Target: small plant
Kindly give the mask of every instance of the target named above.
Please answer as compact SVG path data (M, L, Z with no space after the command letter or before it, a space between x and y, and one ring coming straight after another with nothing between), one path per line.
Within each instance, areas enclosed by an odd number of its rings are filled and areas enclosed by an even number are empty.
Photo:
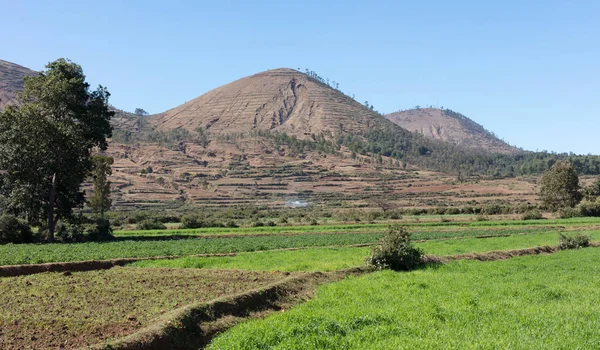
M310 220L310 225L313 226L317 226L319 224L317 220L314 218Z
M397 225L390 225L388 234L383 237L380 246L374 248L371 255L366 260L367 264L373 266L378 269L391 269L397 271L405 271L414 269L423 264L423 252L412 245L409 232L404 227Z
M267 221L265 225L271 227L277 226L277 224L273 221Z
M252 227L261 227L265 226L263 222L261 221L255 221L254 223L253 221Z
M539 210L531 210L524 213L521 218L523 220L539 220L544 219L544 218L542 214Z
M450 222L450 219L447 218L442 215L441 217L440 215L440 222L442 223L446 223Z
M578 234L571 236L561 233L559 237L559 247L561 250L572 249L576 249L588 247L590 246L590 237L585 234Z
M139 230L165 230L166 226L162 223L159 221L155 219L147 219L137 224L136 229Z

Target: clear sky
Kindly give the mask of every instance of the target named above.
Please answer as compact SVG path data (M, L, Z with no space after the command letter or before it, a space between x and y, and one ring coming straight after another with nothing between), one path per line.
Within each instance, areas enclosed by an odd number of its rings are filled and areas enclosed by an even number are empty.
M531 150L545 150L600 154L599 120L600 86L600 1L511 0L501 1L312 1L142 1L124 0L84 1L0 0L2 30L0 58L40 71L47 62L62 56L82 65L90 83L106 85L112 94L111 104L128 111L141 107L152 113L158 113L174 107L228 82L265 70L280 67L310 69L340 83L340 88L361 102L368 101L378 110L385 113L420 105L443 106L465 114L510 143Z

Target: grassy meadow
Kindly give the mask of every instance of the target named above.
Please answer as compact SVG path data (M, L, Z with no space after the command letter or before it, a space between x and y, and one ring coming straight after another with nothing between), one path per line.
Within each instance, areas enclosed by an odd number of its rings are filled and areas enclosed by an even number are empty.
M384 271L323 286L318 290L316 298L293 309L259 320L250 321L235 327L214 340L209 349L474 349L591 349L600 347L600 306L596 301L600 296L600 255L595 247L574 251L567 251L545 256L532 256L492 262L460 261L441 266L405 273Z

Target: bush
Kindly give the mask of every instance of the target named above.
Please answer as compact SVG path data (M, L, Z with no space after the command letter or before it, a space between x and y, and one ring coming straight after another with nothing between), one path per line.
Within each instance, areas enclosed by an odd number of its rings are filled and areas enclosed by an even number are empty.
M483 215L477 215L475 219L476 219L476 221L480 222L489 221L489 218L487 216Z
M226 223L226 227L231 228L237 228L240 226L234 221L231 220Z
M252 225L252 227L263 227L264 225L264 223L260 221L255 221Z
M76 218L69 222L62 222L57 225L56 236L61 242L76 242L99 241L104 241L113 239L112 230L109 220L101 219L95 220L95 221L83 218Z
M182 226L182 228L187 229L193 229L205 227L205 223L204 222L199 216L195 215L186 215L181 218Z
M529 211L524 213L521 217L522 220L539 220L544 219L544 218L542 214L539 210L531 210Z
M13 215L8 214L4 214L0 216L0 244L7 243L30 243L34 241L34 236L32 231L28 224Z
M561 250L570 249L577 249L586 247L590 246L590 236L583 234L578 234L571 236L561 233L559 237L559 247Z
M278 225L273 221L267 221L265 225L266 226L273 227Z
M410 234L404 227L397 225L393 225L389 227L389 233L383 237L380 246L374 248L372 254L366 259L366 263L379 269L390 269L400 271L412 270L422 265L423 251L411 245Z
M166 226L162 223L159 221L155 219L147 219L137 224L136 229L139 230L165 230Z
M310 225L313 226L317 226L319 224L317 220L314 218L310 220Z
M599 217L600 215L600 203L596 202L586 201L580 203L577 207L578 210L580 214L580 216L587 217Z
M581 214L579 210L575 208L571 208L570 207L566 208L563 208L559 210L559 217L564 219L566 218L570 218L581 217Z

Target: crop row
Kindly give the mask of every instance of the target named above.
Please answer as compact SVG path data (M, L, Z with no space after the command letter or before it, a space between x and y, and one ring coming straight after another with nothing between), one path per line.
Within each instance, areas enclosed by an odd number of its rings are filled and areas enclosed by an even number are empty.
M350 234L338 235L326 234L324 235L296 235L267 237L261 236L225 238L146 241L120 241L96 243L54 244L15 244L0 245L0 265L35 264L50 262L60 262L130 258L161 256L181 256L197 254L208 254L242 252L288 248L360 244L377 242L382 234Z

